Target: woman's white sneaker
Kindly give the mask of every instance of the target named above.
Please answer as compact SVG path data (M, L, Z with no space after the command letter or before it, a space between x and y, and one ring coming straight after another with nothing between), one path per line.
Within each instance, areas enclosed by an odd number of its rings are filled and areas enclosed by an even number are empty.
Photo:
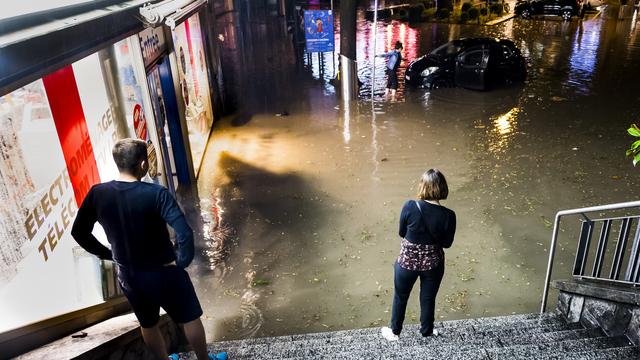
M384 339L385 339L388 341L397 341L399 340L399 336L394 334L391 328L387 327L384 327L381 329L381 333Z

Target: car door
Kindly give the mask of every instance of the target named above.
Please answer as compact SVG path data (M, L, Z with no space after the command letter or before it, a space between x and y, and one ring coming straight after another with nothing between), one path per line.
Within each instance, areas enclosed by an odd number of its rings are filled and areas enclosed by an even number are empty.
M512 50L503 44L496 43L490 45L490 50L489 59L487 67L487 71L485 75L487 83L491 85L504 83L510 73L512 67L511 62Z
M545 5L547 0L538 0L536 1L532 1L531 4L531 13L535 15L543 14L545 10Z
M469 89L484 90L486 87L486 73L489 57L489 46L480 45L471 48L463 52L457 57L456 62L455 81L457 85Z

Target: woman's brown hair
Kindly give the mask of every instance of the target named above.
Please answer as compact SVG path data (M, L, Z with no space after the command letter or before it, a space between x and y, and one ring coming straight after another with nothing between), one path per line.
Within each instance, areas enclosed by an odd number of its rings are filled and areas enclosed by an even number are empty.
M442 200L448 198L448 187L445 176L436 168L427 170L422 176L418 188L417 197L422 200Z

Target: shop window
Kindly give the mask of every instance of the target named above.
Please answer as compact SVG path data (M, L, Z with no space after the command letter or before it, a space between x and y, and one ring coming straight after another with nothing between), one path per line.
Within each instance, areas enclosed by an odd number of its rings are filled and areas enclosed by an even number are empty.
M199 16L196 14L177 26L173 34L175 54L177 58L180 86L185 107L185 114L192 157L196 171L199 169L212 126L213 120L207 67Z
M82 118L69 119L66 134L58 131L64 127L55 117L67 110L50 107L52 100L56 107L64 101L51 98L58 96L68 98L65 87L73 77L73 71L69 68L59 73L57 78L50 78L47 88L43 80L39 80L0 98L0 328L0 332L102 302L99 261L79 248L69 233L78 205L78 195L87 188L79 179L90 179L97 170L91 155L88 130ZM67 117L78 113L72 98L68 104L73 110L65 112Z
M112 264L103 267L99 260L79 247L70 233L77 209L92 185L115 179L119 174L111 155L112 146L123 134L122 116L114 104L118 102L110 93L101 61L105 50L80 60L0 98L0 332L5 331L100 303L106 298L121 293L115 284ZM103 229L97 223L93 233L103 244L108 244Z
M124 114L124 120L128 129L129 136L146 141L148 145L149 171L145 180L156 183L161 183L159 177L162 172L162 163L159 158L157 146L152 133L156 128L153 122L153 118L148 115L145 104L145 91L146 87L144 69L141 59L137 65L134 54L139 45L137 36L135 35L114 44L112 48L113 56L105 60L105 66L115 79L114 87L118 88L113 90L114 95L119 97L119 113Z

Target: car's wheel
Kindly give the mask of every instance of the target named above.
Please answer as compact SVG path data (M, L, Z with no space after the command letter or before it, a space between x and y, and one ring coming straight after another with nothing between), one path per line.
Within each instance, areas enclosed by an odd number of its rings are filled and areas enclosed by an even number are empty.
M529 9L525 9L521 11L520 16L523 18L527 19L531 18L531 11Z
M438 78L432 82L430 86L430 90L436 89L445 88L449 87L449 83L444 79L442 78Z
M567 10L563 10L561 14L563 20L566 21L570 21L572 16L572 14L571 10L565 9Z

